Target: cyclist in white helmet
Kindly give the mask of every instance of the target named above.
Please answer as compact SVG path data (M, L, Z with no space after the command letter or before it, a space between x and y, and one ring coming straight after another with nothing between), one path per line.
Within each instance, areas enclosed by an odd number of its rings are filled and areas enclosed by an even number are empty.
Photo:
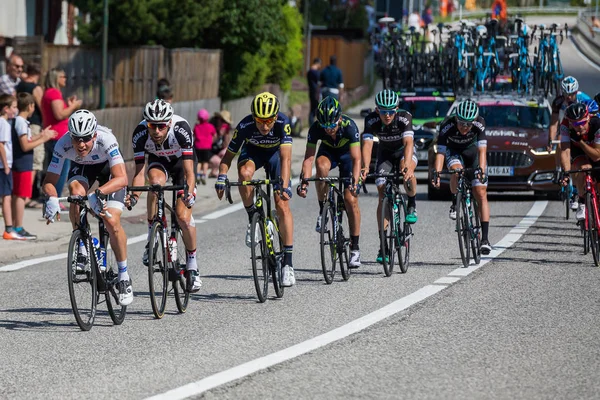
M120 303L125 306L133 302L133 292L127 268L127 237L121 225L120 217L124 208L125 187L127 186L127 176L124 161L116 138L109 128L98 125L95 117L89 110L78 110L71 115L68 122L69 134L65 135L56 143L42 188L45 195L49 197L44 206L43 216L50 223L56 219L60 220L60 210L56 185L59 179L63 164L66 159L72 160L68 178L68 187L70 195L85 196L96 180L99 182L99 187L92 193L87 196L91 210L103 219L110 238L110 244L118 264L118 287ZM80 242L77 264L79 269L87 265L88 249ZM69 216L74 230L79 220L79 205L70 204Z
M562 94L554 99L552 103L552 112L549 129L548 150L549 151L553 148L552 141L558 140L559 126L562 122L567 108L572 104L586 100L591 100L590 96L583 92L579 91L579 85L577 80L572 76L566 76L561 82ZM576 190L570 202L570 206L573 211L577 210L579 205ZM560 158L560 146L558 146L556 152L556 159L555 159L557 168L560 168L561 163Z
M145 105L143 115L144 119L135 129L132 139L135 162L136 166L132 186L143 186L147 177L150 185L154 184L165 185L170 177L174 185L182 185L186 182L190 190L185 198L183 194L179 194L176 206L176 216L181 229L187 255L185 273L188 292L195 292L200 290L201 285L196 256L196 230L195 223L192 213L192 207L195 203L196 191L195 184L193 136L189 123L183 118L175 114L171 105L163 100L157 99ZM148 238L157 208L157 201L156 196L149 195L147 200ZM139 193L134 192L127 200L127 204L131 207L135 206L139 198ZM143 263L148 266L148 243L143 256ZM148 159L146 168L146 154L148 154Z

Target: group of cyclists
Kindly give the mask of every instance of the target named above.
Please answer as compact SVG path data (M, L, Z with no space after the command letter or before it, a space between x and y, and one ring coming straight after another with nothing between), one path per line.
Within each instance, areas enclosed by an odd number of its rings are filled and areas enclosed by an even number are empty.
M411 114L399 108L400 99L394 91L385 89L375 95L375 111L366 116L362 135L353 119L344 114L337 99L328 96L318 104L315 121L309 128L300 182L295 191L301 197L307 197L313 164L318 178L327 177L336 167L344 181L344 200L349 218L350 231L351 269L361 266L359 243L361 216L358 200L361 183L374 175L379 197L376 218L379 225L386 178L380 177L396 170L403 175L407 199L406 223L413 224L418 220L416 201L417 182L414 173L417 163ZM133 291L127 267L126 235L121 225L121 215L125 207L130 209L138 203L140 193L127 193L128 179L117 139L109 128L99 125L93 112L80 109L69 118L69 134L57 141L42 189L47 197L43 213L49 224L61 215L56 185L65 159L72 160L67 183L70 195L85 195L97 180L100 186L88 196L89 208L104 220L118 266L119 300L123 306L133 301ZM264 168L274 183L275 203L283 243L282 286L293 286L296 282L293 265L293 220L289 204L292 197L291 169L292 141L290 121L281 111L278 97L265 91L254 97L251 104L251 114L239 121L221 165L215 187L218 198L222 198L228 181L227 174L236 155L239 181L250 181L258 169ZM190 189L177 194L176 214L187 253L186 268L186 290L196 293L201 287L196 255L196 229L192 211L196 196L194 166L193 137L189 122L174 113L171 103L159 99L149 102L144 108L143 119L131 134L136 169L130 186L149 184L165 185L170 178L174 185L186 185ZM488 255L492 249L488 237L490 213L487 197L487 144L484 120L475 101L466 98L455 107L455 112L440 124L432 185L439 187L441 170L466 169L473 172L469 177L480 208L481 226L481 254ZM560 134L560 165L564 171L600 166L600 122L597 101L579 91L577 80L569 76L562 81L563 94L554 99L548 146ZM257 209L254 203L252 186L239 186L239 192L250 222ZM327 223L320 219L327 191L325 182L316 181L316 189L319 211L315 229L319 233ZM456 219L457 174L453 174L449 185L453 195L449 215L450 219ZM156 195L149 195L147 199L148 236L156 211ZM375 172L370 174L371 153L375 135L379 140ZM572 207L577 210L577 219L584 219L585 205L583 199L574 197ZM74 230L78 220L79 206L71 203L69 214ZM79 248L78 265L86 265L88 251L82 241ZM579 193L583 193L583 176L574 173L573 179ZM387 249L379 248L376 261L382 264ZM248 223L246 245L251 246L251 227ZM148 265L148 243L142 261Z

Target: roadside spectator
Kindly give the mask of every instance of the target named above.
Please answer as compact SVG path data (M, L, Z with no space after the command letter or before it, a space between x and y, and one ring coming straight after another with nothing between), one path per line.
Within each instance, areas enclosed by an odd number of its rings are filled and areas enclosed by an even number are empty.
M210 165L211 171L209 176L215 179L218 175L219 165L227 150L227 148L231 139L230 135L232 124L230 111L222 110L219 112L215 113L213 117L208 121L215 126L217 134L212 146L212 151L213 155L210 160Z
M15 88L20 81L20 77L23 71L24 65L22 58L20 56L13 53L8 59L7 62L6 74L0 76L0 94L15 95L16 93Z
M159 79L157 91L156 98L164 100L169 103L172 103L173 97L173 95L170 83L166 78L161 78L163 79Z
M210 115L206 109L202 109L197 113L198 120L194 128L194 137L195 135L194 145L198 163L197 165L196 182L206 185L206 179L210 160L213 155L212 148L213 143L217 136L216 128L209 121Z
M344 85L341 70L336 66L337 62L337 59L335 55L330 56L330 65L329 65L323 69L320 75L320 80L322 84L322 98L329 96L341 101L343 100L343 91Z
M28 93L33 96L35 103L35 108L34 112L28 120L30 124L31 138L33 142L41 133L42 124L41 103L44 91L38 83L40 76L40 68L34 65L28 65L26 69L26 76L16 87L17 95L21 93ZM44 168L45 146L42 145L34 147L33 154L32 194L31 199L39 199L41 194L41 183L43 180ZM33 208L41 208L43 203L32 200L25 206Z
M591 18L590 27L590 32L592 37L595 37L595 31L600 31L600 20L594 16L592 14Z
M408 24L409 28L415 28L416 32L419 32L421 27L421 19L417 11L413 11L408 17Z
M13 177L12 204L12 214L14 222L14 229L24 240L34 240L38 237L26 231L23 227L23 219L26 199L30 199L32 195L33 160L34 156L33 149L54 138L57 132L49 128L45 129L33 140L28 120L35 111L35 101L33 95L23 92L18 94L17 98L18 114L15 119L11 120L11 138L13 150L12 179Z
M431 4L427 4L425 8L422 13L422 21L424 25L425 28L428 29L428 25L432 23L433 23L433 13Z
M61 89L66 86L67 78L65 72L61 69L55 68L48 71L45 81L45 89L42 100L42 119L44 127L52 127L58 134L55 139L50 140L45 143L45 158L44 165L46 169L50 162L53 152L54 147L59 139L68 132L68 119L72 113L81 107L82 101L75 96L71 96L65 101L62 94ZM61 196L67 177L70 165L70 160L65 160L61 174L56 186L59 196Z
M320 76L320 71L322 60L318 57L316 57L307 73L307 79L309 94L310 105L309 118L309 126L312 124L315 118L315 112L317 107L320 100L319 80Z
M6 240L24 240L14 229L13 224L11 202L11 198L13 185L12 174L12 151L11 126L7 120L14 118L18 112L16 97L2 93L0 96L0 170L0 198L2 198L2 208L5 224L5 230L2 237Z

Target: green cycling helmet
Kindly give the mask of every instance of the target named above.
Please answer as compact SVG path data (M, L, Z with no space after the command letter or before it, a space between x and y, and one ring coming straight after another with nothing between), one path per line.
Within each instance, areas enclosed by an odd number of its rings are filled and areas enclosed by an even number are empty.
M394 91L387 89L381 91L376 95L375 100L376 106L380 109L393 109L397 107L399 103L399 97Z
M342 114L341 104L334 97L327 96L319 103L317 107L316 118L319 124L327 126L333 125L337 123Z
M459 120L467 122L472 122L478 117L479 113L479 109L477 105L474 101L470 100L464 100L457 106L456 111L456 115Z

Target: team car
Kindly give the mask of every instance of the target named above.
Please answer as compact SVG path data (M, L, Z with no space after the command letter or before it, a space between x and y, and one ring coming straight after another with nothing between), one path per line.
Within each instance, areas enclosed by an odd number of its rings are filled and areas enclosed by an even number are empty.
M484 95L470 98L478 103L480 116L484 117L487 140L488 191L532 191L536 194L553 195L558 192L558 187L553 181L553 172L543 172L554 170L556 165L556 144L548 152L548 133L551 111L549 102L544 98L530 98L518 99L505 95ZM436 140L429 149L429 161L428 198L433 199L446 199L450 197L449 184L449 174L441 173L441 184L439 190L431 185L431 181L437 147ZM455 105L448 111L448 116L453 116Z

